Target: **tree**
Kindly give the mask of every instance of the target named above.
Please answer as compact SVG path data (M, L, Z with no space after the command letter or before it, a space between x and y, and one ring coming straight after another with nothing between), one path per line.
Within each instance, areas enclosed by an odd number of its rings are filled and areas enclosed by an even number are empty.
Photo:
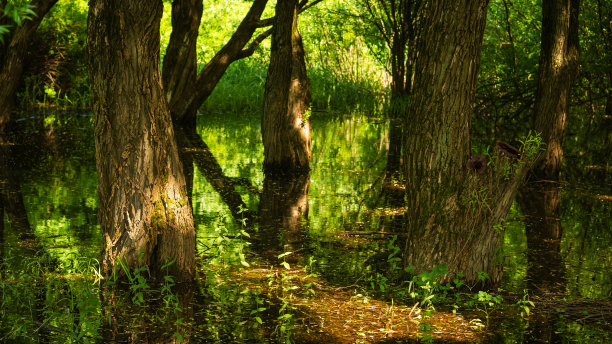
M230 39L198 73L196 67L196 40L202 14L202 0L175 0L172 7L172 23L173 29L164 59L163 76L163 82L173 121L178 123L190 130L195 130L195 116L198 109L211 93L231 63L235 61L252 55L258 45L271 34L269 29L250 41L257 28L269 26L270 20L262 21L260 19L268 0L254 0L248 12Z
M490 165L487 169L487 157L472 154L470 128L474 95L480 61L480 53L487 12L487 0L473 1L464 0L455 2L440 1L424 4L422 35L417 45L417 59L415 65L415 78L407 115L404 155L408 215L407 226L408 237L403 254L405 266L415 266L417 271L431 270L435 265L446 264L449 271L442 282L451 280L459 273L463 273L467 282L473 284L479 281L479 272L484 271L490 277L489 284L497 284L501 279L502 270L499 255L501 233L493 229L507 215L517 189L525 175L526 165L512 147L500 142L492 153Z
M311 126L310 119L307 113L310 103L310 83L306 73L303 44L298 29L298 22L299 4L297 0L279 0L276 5L276 11L273 29L270 62L265 86L263 112L261 126L264 149L264 170L265 174L303 173L309 171L311 154L311 140L310 136Z
M43 18L58 0L35 0L30 4L26 4L22 6L17 6L6 1L0 1L0 85L3 85L0 89L0 133L4 132L5 127L9 120L12 109L16 91L21 79L24 65L25 55L32 36L41 22Z
M400 169L401 150L403 138L403 117L411 90L415 57L415 47L419 27L418 18L423 2L419 0L359 0L366 11L363 18L368 26L374 27L385 45L387 52L386 60L390 60L391 92L389 116L391 120L389 130L389 151L388 149L386 171L389 176L399 173Z
M541 48L536 98L533 116L534 120L533 128L540 133L547 144L545 153L535 163L529 175L528 184L520 190L518 201L525 216L530 261L541 252L546 252L549 256L539 257L546 260L547 264L559 267L559 269L537 269L543 261L530 263L531 269L536 269L538 288L550 290L556 286L559 277L551 274L561 269L560 244L562 229L560 222L560 209L561 191L558 186L563 160L563 143L569 109L569 99L572 85L578 74L579 68L579 52L578 19L580 0L544 0L542 4L542 19Z
M270 35L270 30L265 31L250 41L257 28L268 26L268 21L261 21L260 19L268 0L255 0L233 35L225 45L198 73L196 66L196 47L198 32L202 14L202 0L175 0L172 6L172 32L163 62L162 79L170 111L177 135L181 158L187 185L187 192L191 200L194 161L201 172L221 196L235 217L248 215L241 211L246 207L240 195L235 189L236 182L225 176L212 153L196 131L196 112L211 93L232 62L252 55L259 44Z
M562 166L564 133L566 127L570 92L572 85L578 74L579 64L578 16L579 12L580 0L544 0L542 4L543 15L540 58L533 128L540 133L547 145L546 152L534 165L532 172L538 179L558 180Z
M195 230L171 119L161 81L159 59L160 37L160 22L163 6L161 1L115 0L91 0L87 26L89 62L94 118L99 207L98 215L104 242L103 270L107 273L115 270L121 274L120 263L132 268L142 265L148 266L153 274L158 274L164 264L174 262L169 271L179 280L184 281L193 278L195 253Z
M36 0L29 4L16 4L5 1L0 2L0 86L0 137L0 165L2 169L0 173L0 206L0 222L3 222L3 214L6 209L12 229L20 234L20 238L33 237L31 225L28 220L21 192L19 181L12 168L12 153L4 134L10 119L13 108L16 90L22 78L25 58L30 41L44 17L58 0Z

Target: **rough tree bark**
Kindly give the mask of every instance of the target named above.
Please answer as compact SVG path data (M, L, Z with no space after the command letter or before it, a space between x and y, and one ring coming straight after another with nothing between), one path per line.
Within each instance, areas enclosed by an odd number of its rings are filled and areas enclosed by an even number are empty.
M99 207L98 217L103 233L104 246L103 269L108 273L115 269L121 274L117 264L121 260L131 268L146 264L154 275L160 273L160 267L168 262L174 261L170 271L178 280L185 281L194 277L195 232L169 110L163 92L159 66L160 33L159 29L163 6L161 1L115 0L91 0L90 4L87 33L95 133Z
M471 155L470 125L474 95L480 61L480 51L486 19L487 0L472 1L464 0L455 2L441 1L429 2L424 6L422 36L418 44L413 89L407 115L404 161L408 213L407 227L408 237L403 254L405 266L415 266L417 271L431 270L437 264L447 264L448 272L442 282L450 281L460 272L468 283L477 284L479 271L485 271L490 277L489 284L494 285L501 281L502 268L499 256L501 233L493 229L508 213L516 192L526 173L526 163L500 154L504 149L493 152L491 167L486 168L486 160L477 166L466 164Z
M4 43L0 45L0 134L4 131L5 127L9 120L13 105L16 91L21 80L25 56L32 36L35 32L43 18L58 0L35 0L31 3L34 7L33 11L37 14L30 20L25 20L22 25L14 28L7 38L5 36ZM4 8L4 3L0 5L0 9Z
M305 173L310 170L311 146L311 120L306 114L310 104L310 83L306 73L303 44L298 29L298 0L278 0L276 7L276 13L272 36L271 54L264 94L262 122L261 126L264 149L264 162L263 169L266 174L296 174Z

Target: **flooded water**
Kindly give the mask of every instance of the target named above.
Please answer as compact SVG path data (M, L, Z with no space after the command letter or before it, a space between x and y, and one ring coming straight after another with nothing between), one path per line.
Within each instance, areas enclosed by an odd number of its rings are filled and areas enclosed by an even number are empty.
M292 180L265 180L261 168L263 157L258 116L209 114L198 117L198 130L215 159L206 166L220 165L223 174L195 169L192 201L197 238L198 278L194 286L169 290L170 278L161 287L120 289L98 274L102 240L97 220L96 177L92 121L90 114L51 113L22 116L8 140L13 159L0 168L15 173L18 183L9 187L5 173L2 186L14 194L20 191L31 228L16 229L8 214L18 208L7 204L0 239L1 306L0 311L0 342L165 342L176 341L224 343L292 342L307 343L390 343L432 339L441 342L585 342L604 343L612 340L612 176L607 145L573 146L566 153L566 167L563 185L543 188L549 200L558 197L557 215L544 217L523 214L516 203L506 223L504 249L505 267L501 290L494 292L512 305L529 298L534 304L528 317L519 315L519 307L469 307L467 302L457 302L455 309L440 304L426 327L406 285L394 281L386 272L394 261L389 253L397 244L392 234L402 233L402 211L396 197L383 190L387 125L382 119L363 116L314 116L312 170L309 176ZM241 205L217 187L219 179L235 183ZM534 237L529 234L534 226L548 228L558 236ZM385 289L400 291L391 298Z

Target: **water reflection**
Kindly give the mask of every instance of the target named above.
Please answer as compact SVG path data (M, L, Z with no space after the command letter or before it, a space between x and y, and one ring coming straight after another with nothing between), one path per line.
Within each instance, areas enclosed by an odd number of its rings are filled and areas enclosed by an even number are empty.
M5 136L0 136L0 166L3 166L0 169L0 201L2 205L0 208L6 212L8 221L12 230L19 234L19 237L23 239L28 238L34 238L22 197L21 187L13 161L12 152L10 148L11 144ZM4 212L0 211L3 219L4 217Z
M261 171L262 151L257 116L199 116L199 137L214 160L203 160L194 173L192 203L197 224L201 280L193 291L180 291L179 305L186 324L179 327L181 336L193 342L266 342L275 328L253 330L252 310L264 296L245 292L246 287L235 282L213 284L207 277L210 266L240 265L239 253L253 252L246 262L262 258L278 267L280 253L295 252L285 258L293 266L305 259L314 259L313 267L322 280L335 288L368 286L367 274L383 272L388 261L390 236L375 232L398 232L405 220L401 215L402 189L384 180L386 160L386 124L361 116L313 118L313 169L310 175L292 180L265 179ZM46 274L44 278L30 278L39 267L34 265L11 227L13 221L6 221L0 244L0 254L4 258L2 283L20 281L23 288L3 289L4 304L0 313L0 339L20 325L30 337L20 337L26 342L65 342L72 333L83 333L86 341L97 336L107 336L98 341L173 341L175 319L162 326L157 312L165 304L160 294L150 295L150 305L130 308L133 293L111 293L98 289L92 268L102 246L96 219L96 175L90 117L72 114L49 114L20 121L11 146L18 157L13 162L32 231L48 254L60 262L61 274ZM542 200L530 199L538 207L551 203L549 215L541 219L541 210L533 210L533 215L524 207L526 229L516 222L506 230L505 246L517 248L508 252L503 288L519 293L527 286L534 297L539 293L552 292L574 298L609 298L612 292L612 268L610 202L595 196L611 194L610 173L572 163L566 176L569 185L542 191ZM542 339L568 341L584 337L574 322L587 316L561 319L551 306L541 303L532 311L551 312L550 318L532 318L529 323L506 313L497 331L517 342ZM234 218L242 206L257 214L244 226ZM274 321L279 313L271 306L260 317ZM214 180L220 180L223 187L231 186L225 196ZM403 236L398 236L394 245L404 247ZM366 266L378 257L382 266ZM610 338L600 331L595 338ZM239 233L247 228L250 239ZM581 329L593 330L579 321ZM209 168L215 171L217 177L211 177ZM185 152L194 157L200 152Z
M283 258L287 261L295 263L299 254L304 248L304 241L307 233L308 205L308 200L310 185L310 176L308 174L289 177L276 177L266 176L259 206L259 231L255 247L265 258L274 264L278 262L277 257L284 252L291 252L293 253Z
M548 293L562 292L565 287L565 275L563 263L561 258L560 245L562 237L562 229L560 215L561 190L557 183L545 181L540 181L536 183L530 183L521 193L518 200L524 215L527 243L527 259L528 263L527 276L527 287L534 295L544 295Z

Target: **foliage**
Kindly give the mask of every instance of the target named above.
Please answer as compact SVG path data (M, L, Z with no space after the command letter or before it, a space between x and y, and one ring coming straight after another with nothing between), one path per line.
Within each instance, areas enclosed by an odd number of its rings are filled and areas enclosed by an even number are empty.
M89 94L88 75L86 65L86 34L87 0L64 0L56 3L42 21L32 40L26 61L24 82L17 95L19 103L21 108L28 108L51 105L57 108L63 108L80 109L89 107Z
M34 7L31 3L25 0L12 0L6 2L0 9L0 45L5 45L4 37L10 33L10 30L16 26L21 26L24 21L29 20L36 16L36 13L33 11Z

